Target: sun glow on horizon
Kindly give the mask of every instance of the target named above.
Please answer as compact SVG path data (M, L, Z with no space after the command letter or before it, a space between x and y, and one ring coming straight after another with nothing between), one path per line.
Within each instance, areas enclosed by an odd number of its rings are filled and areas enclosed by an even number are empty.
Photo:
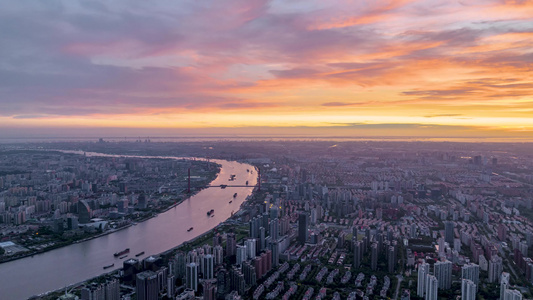
M370 3L339 0L324 2L315 0L297 3L234 0L206 5L194 3L159 3L149 8L138 1L89 5L62 0L55 8L36 4L0 3L0 19L19 29L0 37L3 48L0 60L0 127L42 130L49 128L81 128L152 129L201 129L232 128L248 133L262 133L272 128L330 135L350 135L362 130L406 136L419 134L440 136L461 135L502 136L506 134L528 136L533 133L533 72L533 5L529 2L469 0L461 3L430 1L399 1L381 0Z

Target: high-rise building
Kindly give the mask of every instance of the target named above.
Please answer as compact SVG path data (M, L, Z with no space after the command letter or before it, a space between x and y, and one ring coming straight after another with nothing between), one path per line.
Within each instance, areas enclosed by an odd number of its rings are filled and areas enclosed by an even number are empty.
M263 264L262 259L264 259L260 256L257 256L253 261L256 272L256 278L258 279L262 277L266 272L263 268Z
M238 245L236 251L236 263L237 265L241 265L243 262L247 260L247 246L245 245Z
M509 286L510 274L506 272L502 272L500 282L500 300L503 300L505 297L505 292L508 288Z
M146 270L156 271L159 267L159 263L160 264L162 260L158 257L154 256L149 256L142 261L143 269Z
M454 238L453 248L458 252L462 251L461 250L461 240L457 238Z
M232 266L234 267L230 270L230 285L231 289L236 291L241 295L245 294L244 293L245 287L245 283L244 274L236 266Z
M353 226L352 229L352 236L353 236L352 240L357 241L358 239L358 230L357 226Z
M251 238L255 238L259 237L259 230L261 223L261 219L254 217L249 222L249 233Z
M504 299L502 300L522 300L522 294L519 292L521 291L515 290L507 289L504 294Z
M363 244L362 250L363 248L363 255L366 254L369 249L370 245L369 237L368 239L365 235L361 240Z
M298 241L302 244L303 244L307 241L308 235L308 215L305 213L301 213L299 214L298 223L299 230Z
M226 256L232 256L236 254L236 241L235 234L233 233L229 233L227 234L226 249Z
M216 293L217 295L217 299L225 299L225 295L229 293L230 291L230 285L228 272L224 269L222 269L217 272L217 289Z
M186 265L186 278L185 283L187 288L197 291L198 289L198 265L193 262Z
M136 275L141 271L141 267L139 261L136 259L131 258L123 262L123 279L124 283L128 285L132 285L135 283L136 279Z
M480 269L484 271L488 271L488 262L485 257L484 255L479 255L478 259L479 263Z
M216 280L205 280L202 282L203 290L203 300L215 300L216 298L216 293L215 295L216 289Z
M263 261L264 265L263 267L265 268L266 272L270 271L272 268L272 251L267 249L267 250L263 253L262 252L262 257L264 253L264 256L266 259Z
M105 300L120 300L120 284L119 280L115 279L112 280L107 282L106 282L104 286L105 292Z
M264 227L260 227L260 250L263 251L266 247L266 231Z
M533 246L533 232L527 232L526 235L526 241L528 245L529 246Z
M119 185L119 189L120 193L125 193L123 194L127 193L128 189L127 188L127 184L124 182L120 182Z
M272 265L273 267L277 267L279 264L279 242L277 241L272 241L270 244L271 252L272 250Z
M384 241L383 238L383 234L380 232L379 232L374 236L374 240L377 244L378 249L378 253L382 254L381 253L383 248L384 243L387 249L388 249L389 244L390 246L390 242L388 241Z
M461 300L476 300L476 296L477 288L476 284L471 280L467 279L462 279L461 286Z
M92 211L88 203L84 200L79 200L78 203L78 214L79 216L78 221L80 224L84 224L89 223L92 217Z
M316 208L312 208L314 209L311 209L310 217L310 221L312 225L316 225L318 218L318 210Z
M282 235L282 236L287 234L291 228L290 225L290 218L286 215L282 217L280 221L280 235Z
M81 291L81 300L100 300L100 299L104 300L105 298L105 290L103 289L101 285L96 284L84 287Z
M389 246L387 254L388 262L388 272L392 274L393 272L394 274L396 263L396 250L394 246Z
M193 262L197 264L198 265L200 264L199 253L195 248L194 250L187 252L186 259L186 263L188 264Z
M371 247L371 268L372 270L376 270L377 268L378 254L378 250L377 243L373 243Z
M437 241L439 249L438 250L439 257L445 257L445 239L441 237L440 236Z
M129 201L126 197L119 199L117 202L117 209L119 213L127 213L128 211L128 205Z
M242 272L244 276L245 282L247 285L251 286L255 286L256 284L256 272L255 268L250 261L247 261L243 263L242 268Z
M147 207L147 200L145 195L144 193L140 195L139 194L137 205L138 208L142 209L146 209Z
M173 275L169 275L167 278L167 296L172 299L174 298L176 292L175 285L175 276ZM119 297L118 299L120 299Z
M447 261L439 261L434 264L434 275L437 279L439 285L437 286L441 289L450 289L451 285L452 267L452 263L453 262L445 260Z
M437 300L438 294L438 288L439 284L438 280L435 276L431 275L427 275L426 284L425 300Z
M273 241L277 241L279 237L279 220L276 218L270 221L270 234L271 238Z
M213 247L217 246L218 245L222 245L222 235L220 233L216 233L213 237Z
M426 283L427 277L429 274L430 265L429 264L425 262L418 265L417 295L420 297L423 297L425 293L426 289Z
M528 262L523 262L526 264L525 268L526 278L528 279L529 283L533 283L533 262L532 262L526 261Z
M383 209L380 207L379 206L376 210L376 218L380 220L382 219L383 215Z
M497 282L499 282L502 271L502 259L498 256L496 255L492 257L491 258L489 262L488 282L492 283Z
M341 231L337 237L337 248L340 249L344 248L346 233Z
M502 223L501 222L498 226L498 237L500 241L505 241L507 238L507 226Z
M480 269L479 265L472 263L471 263L463 265L461 272L462 274L462 279L468 279L472 281L477 286L479 283L479 275Z
M213 247L211 245L205 244L202 247L202 248L204 252L204 254L213 254Z
M136 275L136 295L138 300L158 300L159 289L158 278L157 273L150 271L144 271Z
M268 212L264 212L261 217L257 218L259 219L258 229L260 227L268 228L269 222L269 216Z
M167 284L168 269L167 267L163 267L156 271L155 271L157 275L158 279L158 287L159 291L160 291L164 290Z
M411 238L415 238L417 235L417 227L415 223L412 223L410 226L410 236Z
M67 228L70 230L74 230L78 229L78 218L74 216L71 216L67 217Z
M247 239L245 243L246 247L247 255L246 259L251 259L255 257L256 255L256 239Z
M354 268L357 269L360 267L362 259L362 241L355 241L354 246L354 261L353 259L354 264Z
M210 254L206 255L204 255L202 259L202 269L203 279L213 279L214 277L214 257Z
M445 223L445 242L449 243L449 245L453 245L454 233L454 222L452 221L448 221L446 222Z
M186 271L186 255L183 251L178 251L175 256L174 259L174 273L175 277L181 279L185 277Z
M279 210L277 206L272 206L274 207L270 208L270 219L273 220L279 218Z
M527 241L523 240L521 241L520 242L518 246L519 250L522 254L524 256L528 256L528 246Z
M216 245L213 249L214 264L217 265L219 265L223 263L223 250L222 246L218 245Z

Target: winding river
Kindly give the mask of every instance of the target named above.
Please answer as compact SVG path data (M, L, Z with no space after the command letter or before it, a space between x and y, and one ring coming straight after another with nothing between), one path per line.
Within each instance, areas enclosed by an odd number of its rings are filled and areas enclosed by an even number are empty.
M257 180L257 173L246 172L255 169L250 165L232 161L218 160L210 160L222 166L219 175L210 185L228 184L245 186L245 181L249 181L249 187L208 188L202 190L195 195L156 217L119 231L80 243L70 245L40 254L9 262L0 264L0 298L6 300L17 300L26 298L49 291L56 290L72 284L86 280L104 273L103 267L114 263L114 267L106 270L106 272L122 267L123 260L130 258L143 251L146 253L136 258L140 259L166 251L198 236L213 228L230 217L233 211L237 212L247 196L251 194ZM114 258L113 253L130 247L129 256L124 259ZM167 157L135 156L143 158L155 158L184 159L181 157ZM121 156L93 153L87 153L86 156ZM214 208L214 217L207 217L206 212ZM228 180L231 174L236 174L236 180L229 182ZM186 231L191 227L195 227L191 232ZM237 198L232 196L237 192Z

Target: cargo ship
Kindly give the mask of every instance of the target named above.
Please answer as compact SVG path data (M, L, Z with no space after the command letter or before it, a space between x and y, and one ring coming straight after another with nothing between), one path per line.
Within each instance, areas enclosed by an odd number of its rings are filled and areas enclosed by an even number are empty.
M113 264L109 265L103 267L103 269L107 269L113 267L114 266L114 262Z
M114 256L117 257L121 256L127 253L129 253L130 249L128 248L126 248L126 249L119 252L114 253Z

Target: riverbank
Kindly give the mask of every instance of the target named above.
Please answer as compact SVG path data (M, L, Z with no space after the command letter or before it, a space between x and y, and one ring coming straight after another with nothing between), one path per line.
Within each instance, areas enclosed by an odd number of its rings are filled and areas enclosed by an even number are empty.
M99 275L89 279L69 285L57 290L51 291L46 292L41 294L30 297L29 299L34 300L56 300L60 296L65 293L65 290L70 291L81 288L91 282L96 281L101 281L107 277L112 277L119 278L122 268L118 268L109 272L105 272ZM183 242L177 246L163 252L155 254L149 256L168 256L173 254L173 252L181 250L181 248L189 246L197 241L202 240L207 240L211 239L214 234L214 230L222 226L231 226L223 223L218 226L190 240Z
M233 161L217 160L213 159L212 162L222 165L219 176L210 185L214 188L207 188L163 213L159 213L157 217L138 224L110 235L75 244L42 254L38 259L32 258L27 258L3 264L0 279L2 283L2 292L6 300L26 299L31 296L41 294L45 292L59 289L100 276L105 271L102 267L114 263L116 269L122 267L122 261L118 260L111 254L121 249L130 248L131 253L147 253L137 259L142 259L151 254L163 253L197 237L203 235L227 220L234 211L239 211L241 205L251 193L257 182L257 173L246 172L254 166ZM219 187L228 183L229 177L234 174L237 178L232 182L235 186L224 189ZM214 208L216 212L213 217L206 217L206 212ZM51 270L56 270L53 276L49 276ZM42 279L37 281L30 280L37 277ZM245 187L245 181L249 181L250 185ZM182 157L166 157L176 159L182 159ZM237 197L233 197L235 193L239 193ZM191 226L194 230L188 231Z
M46 243L54 242L54 244L42 249L30 249L30 251L25 251L18 254L8 256L6 255L0 255L0 265L10 262L29 257L31 257L74 244L82 243L88 241L120 231L136 225L151 219L173 208L194 196L204 189L219 176L221 168L220 164L214 164L215 171L209 174L202 186L196 188L184 197L177 195L176 201L166 206L152 210L151 213L138 219L132 218L128 224L101 232L91 233L90 236L83 237L79 239L74 239L66 241L51 241ZM31 247L32 246L24 245L19 245L26 248ZM86 236L88 233L84 233Z
M226 220L213 228L195 237L165 251L154 254L150 254L150 256L167 257L175 255L175 252L191 247L193 248L212 240L215 230L227 231L228 227L234 227L234 224L226 224L230 220L235 220L241 211L243 206L249 198L253 196L256 191L255 187L252 192L240 206L236 212ZM86 286L88 283L96 281L104 281L103 279L110 277L119 278L122 267L109 272L105 272L99 275L89 279L69 285L63 288L53 291L47 292L28 298L34 300L56 300L60 295L64 294L65 290L71 291Z

